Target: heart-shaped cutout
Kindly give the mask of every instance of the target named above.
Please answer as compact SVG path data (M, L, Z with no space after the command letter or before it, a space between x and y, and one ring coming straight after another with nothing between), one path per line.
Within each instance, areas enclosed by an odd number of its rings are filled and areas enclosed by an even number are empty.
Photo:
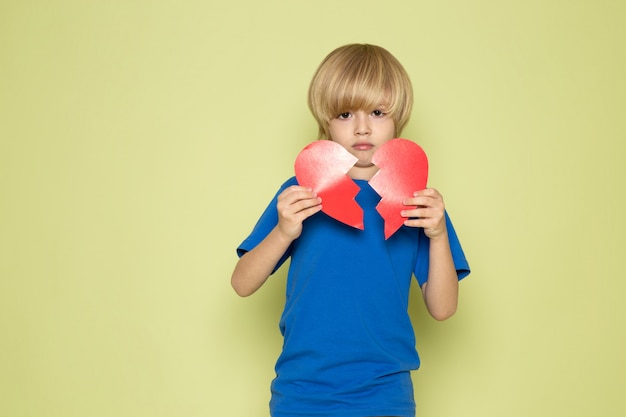
M363 211L354 199L361 189L347 174L358 160L338 143L328 140L318 140L307 145L296 158L295 167L296 177L299 184L311 187L322 199L322 211L339 221L356 228L363 230ZM395 138L381 145L373 156L372 161L380 170L368 182L381 197L377 210L385 222L385 240L398 230L406 219L400 215L400 211L416 207L414 206L404 206L403 201L415 192L426 188L428 173L428 160L422 148L408 139Z
M376 208L385 221L384 231L386 240L401 227L406 219L400 215L402 210L415 208L417 206L407 206L402 203L405 199L412 196L415 191L419 191L426 188L428 176L428 159L422 148L411 140L398 138L385 142L374 154L372 161L379 169L369 182L370 186L382 197Z
M307 145L298 155L295 162L295 170L298 183L312 188L322 200L322 211L333 218L358 229L364 230L363 217L363 211L354 199L360 190L359 186L346 174L354 165L359 160L338 143L327 140L318 140Z

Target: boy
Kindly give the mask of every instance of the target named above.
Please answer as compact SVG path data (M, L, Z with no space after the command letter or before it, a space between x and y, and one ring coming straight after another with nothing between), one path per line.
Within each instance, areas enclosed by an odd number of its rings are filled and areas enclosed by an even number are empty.
M404 201L408 208L401 213L407 219L402 227L385 241L383 234L383 221L375 208L380 198L367 182L379 170L370 160L379 146L399 135L408 121L412 105L412 88L407 74L399 62L385 49L371 45L352 44L338 48L324 59L315 73L309 89L309 106L318 124L320 139L334 140L359 160L348 174L362 190L355 199L364 212L364 230L356 230L321 213L323 202L312 189L292 178L285 182L259 220L251 234L238 248L239 259L231 279L235 291L243 297L254 293L287 258L291 257L286 293L286 302L279 326L284 337L283 350L277 362L270 409L273 417L319 416L356 417L379 416L414 416L415 408L410 371L419 367L413 331L407 311L409 288L412 276L417 278L429 313L437 320L444 320L455 313L458 299L458 281L469 273L469 267L444 207L443 199L436 189L418 190Z

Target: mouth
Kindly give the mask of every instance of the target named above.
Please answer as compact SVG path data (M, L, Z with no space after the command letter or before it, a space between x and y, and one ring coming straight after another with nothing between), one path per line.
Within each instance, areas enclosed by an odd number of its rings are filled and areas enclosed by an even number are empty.
M362 142L364 143L358 143L354 145L353 144L353 149L360 151L367 151L373 149L374 145L371 145L373 144Z

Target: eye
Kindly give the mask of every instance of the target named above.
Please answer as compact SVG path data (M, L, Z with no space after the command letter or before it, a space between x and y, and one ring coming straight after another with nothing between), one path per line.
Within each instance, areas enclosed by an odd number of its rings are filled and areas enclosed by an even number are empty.
M372 112L372 114L373 116L378 117L382 117L386 115L387 114L382 111L383 110L377 109Z
M351 113L347 112L342 112L344 113L340 113L337 117L339 119L348 119L351 115Z

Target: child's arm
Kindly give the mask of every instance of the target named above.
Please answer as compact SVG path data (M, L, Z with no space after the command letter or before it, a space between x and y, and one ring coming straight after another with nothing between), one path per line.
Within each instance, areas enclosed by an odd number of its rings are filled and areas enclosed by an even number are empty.
M302 224L305 219L321 210L321 200L310 188L299 186L290 186L279 195L277 205L278 223L272 231L254 248L242 256L236 265L231 278L231 284L238 295L243 296L250 295L263 285L276 266L278 262L288 248L292 241L300 236L302 229Z
M402 216L413 218L405 221L405 225L415 227L422 227L426 235L430 240L428 281L422 285L422 291L426 306L430 314L437 320L444 320L452 316L456 311L458 299L458 279L451 253L445 219L445 208L442 196L437 190L429 188L415 193L413 198L405 200L405 205L416 205L416 209L403 211Z

